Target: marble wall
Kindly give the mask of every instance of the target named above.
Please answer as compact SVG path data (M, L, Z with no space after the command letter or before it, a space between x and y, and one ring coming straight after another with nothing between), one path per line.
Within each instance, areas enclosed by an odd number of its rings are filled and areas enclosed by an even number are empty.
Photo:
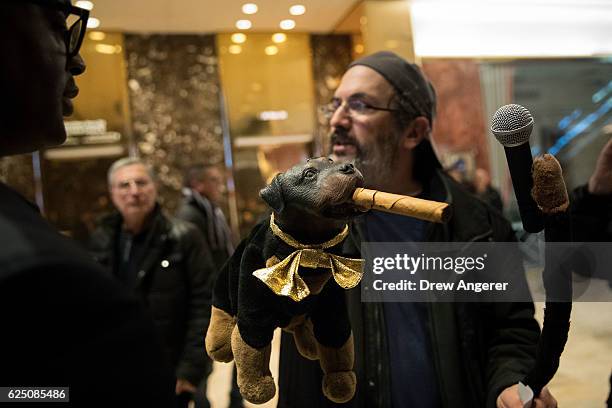
M0 158L0 181L6 184L23 195L29 200L33 202L35 198L35 189L33 169L32 156L31 154L26 154L20 155Z
M424 61L423 68L426 75L434 85L437 95L437 117L434 124L433 138L441 156L463 153L473 156L475 166L489 170L488 137L485 124L481 91L478 61L462 59L432 59Z
M185 167L198 162L216 164L223 162L223 142L220 112L218 61L214 35L137 35L127 34L125 38L128 78L128 85L133 135L132 146L135 152L153 165L159 177L160 185L160 198L165 208L171 212L178 206L181 196L182 174Z
M116 158L100 157L96 158L83 158L76 160L42 160L42 183L46 218L61 231L83 243L87 242L100 217L112 211L113 207L108 194L107 181L107 170Z

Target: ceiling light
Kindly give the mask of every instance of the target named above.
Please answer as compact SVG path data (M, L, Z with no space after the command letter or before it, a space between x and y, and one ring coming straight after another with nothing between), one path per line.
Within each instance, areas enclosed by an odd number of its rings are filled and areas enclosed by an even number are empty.
M241 33L235 33L231 35L231 40L233 43L240 44L244 43L246 41L247 37L245 34Z
M291 15L297 16L302 15L304 14L306 10L304 6L297 4L299 5L294 5L290 7L289 11Z
M354 47L354 49L355 53L360 54L362 54L364 51L364 45L362 44L356 44Z
M290 19L285 19L287 20L282 20L280 23L280 28L284 30L290 30L294 28L295 28L295 21Z
M278 47L274 46L275 45L270 45L265 48L265 54L270 56L275 55L279 52Z
M236 22L236 26L237 28L242 30L246 30L251 28L252 24L250 20L242 19L244 20L239 20Z
M117 54L121 52L123 48L119 45L103 44L96 44L95 46L95 50L100 53L105 54Z
M287 38L286 34L282 33L276 33L272 35L272 41L277 44L285 42L287 39Z
M106 38L106 34L104 32L98 31L93 31L88 34L90 40L97 41L101 41L105 39Z
M81 8L88 10L92 10L94 6L94 4L90 1L82 0L75 2L75 6Z
M233 44L228 47L229 54L240 54L242 50L242 48L241 46L236 44Z
M96 18L92 17L90 17L87 22L87 28L92 29L98 28L100 25L100 20Z
M258 7L256 4L252 3L247 3L242 5L242 12L246 14L254 14L258 11Z

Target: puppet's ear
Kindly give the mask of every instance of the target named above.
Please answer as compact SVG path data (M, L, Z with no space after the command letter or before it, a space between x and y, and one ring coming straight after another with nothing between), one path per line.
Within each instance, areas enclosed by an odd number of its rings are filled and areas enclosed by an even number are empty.
M282 184L280 180L282 173L275 176L271 183L266 187L260 191L260 196L274 211L279 213L284 209L285 203L282 188Z

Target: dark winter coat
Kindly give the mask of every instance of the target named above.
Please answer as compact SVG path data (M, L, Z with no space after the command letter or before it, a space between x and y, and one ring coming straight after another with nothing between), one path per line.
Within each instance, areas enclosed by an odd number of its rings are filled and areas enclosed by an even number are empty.
M202 233L204 240L204 244L207 249L211 253L216 272L218 273L227 260L231 255L224 244L216 248L208 241L208 231L209 225L207 217L204 211L199 208L198 205L193 197L186 197L179 208L176 214L177 218L187 221L195 225Z
M439 303L427 303L434 364L443 408L495 407L497 396L506 388L522 380L534 361L540 328L534 318L534 307L532 303ZM291 336L284 335L281 342L279 385L279 408L309 408L339 406L365 408L389 408L391 404L389 359L384 316L382 303L361 303L360 289L356 288L348 292L348 307L355 339L356 370L358 387L356 397L347 404L340 405L329 402L320 392L321 375L317 362L310 362L295 354ZM498 211L477 199L441 172L436 172L428 184L431 198L453 204L454 214L449 224L428 224L426 234L428 242L511 241L515 240L511 227ZM358 218L354 223L354 231L345 247L345 256L357 256L364 234L364 225ZM517 273L524 271L517 258Z
M175 368L176 377L185 379L194 384L198 384L207 373L207 362L203 341L210 317L211 288L213 271L210 254L205 251L200 232L191 224L165 215L157 207L148 231L146 254L139 268L135 291L150 312L160 337L166 358L170 365ZM116 213L103 219L92 235L90 242L90 248L97 261L116 274L117 242L121 230L122 218Z
M0 385L5 386L70 386L70 404L65 406L92 407L138 406L161 407L173 407L174 387L172 373L163 363L161 350L156 340L153 324L135 297L107 275L86 253L67 238L61 235L42 218L35 206L0 182L0 320L3 324L0 339Z

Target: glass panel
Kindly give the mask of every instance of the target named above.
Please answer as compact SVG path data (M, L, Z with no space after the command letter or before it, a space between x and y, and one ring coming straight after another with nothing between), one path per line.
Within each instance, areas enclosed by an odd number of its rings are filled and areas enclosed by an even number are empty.
M236 192L242 234L246 233L261 216L265 215L267 209L258 196L258 192L276 173L281 172L311 155L315 119L314 86L312 78L312 60L308 34L239 33L243 35L222 34L218 36L221 79L224 90L234 153Z

